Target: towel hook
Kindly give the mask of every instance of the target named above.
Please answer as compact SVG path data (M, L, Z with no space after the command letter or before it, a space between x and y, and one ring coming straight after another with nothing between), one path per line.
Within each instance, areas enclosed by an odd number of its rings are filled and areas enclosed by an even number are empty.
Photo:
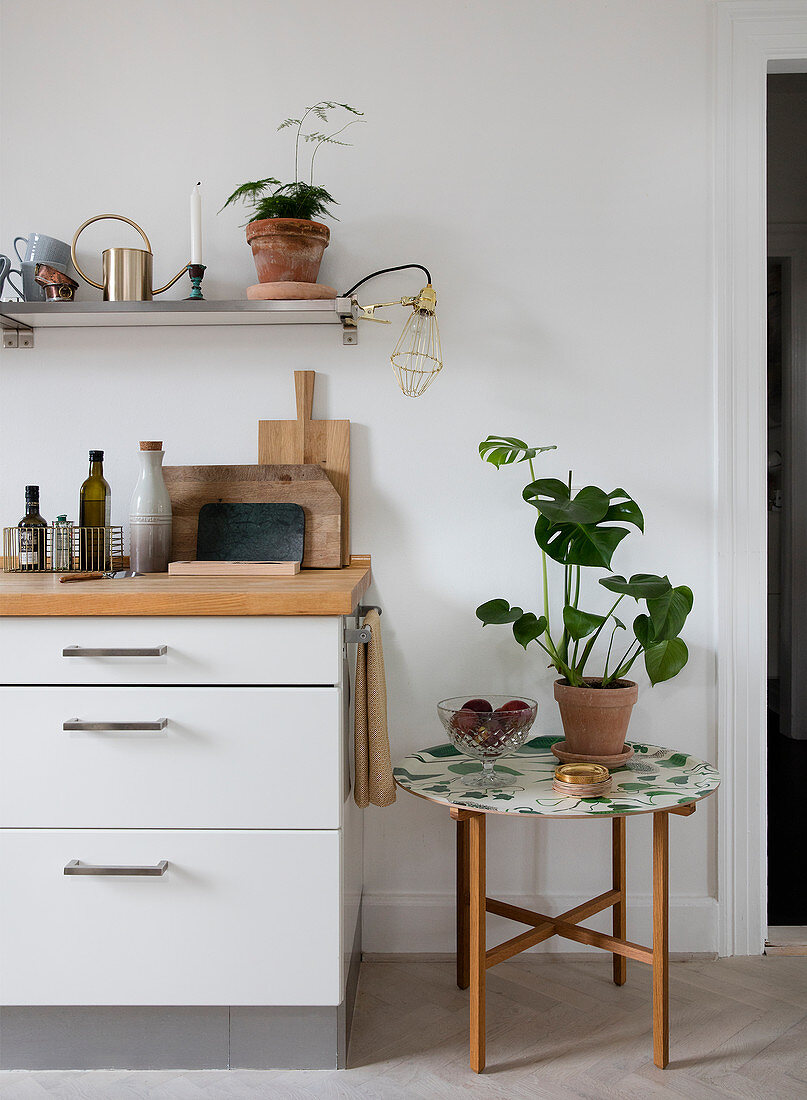
M382 610L376 605L359 605L356 612L357 620L357 625L355 628L351 627L345 629L345 644L367 644L371 641L372 635L372 627L365 625L358 625L359 619L365 616L368 611L375 610L381 616Z

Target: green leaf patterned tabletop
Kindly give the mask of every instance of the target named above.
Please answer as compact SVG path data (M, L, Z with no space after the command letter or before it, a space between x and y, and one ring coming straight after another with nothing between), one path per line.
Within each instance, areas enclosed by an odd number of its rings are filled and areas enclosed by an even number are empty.
M554 771L559 762L550 750L551 744L564 740L557 736L540 736L532 739L495 765L495 770L515 779L515 785L500 789L476 790L461 783L465 776L481 769L481 763L466 756L447 743L417 752L403 759L394 769L395 780L402 789L436 803L492 813L512 813L559 817L619 816L660 811L692 803L714 792L720 784L720 775L712 765L682 751L633 742L634 756L622 767L612 771L612 786L607 795L598 797L565 796L554 792L552 785Z

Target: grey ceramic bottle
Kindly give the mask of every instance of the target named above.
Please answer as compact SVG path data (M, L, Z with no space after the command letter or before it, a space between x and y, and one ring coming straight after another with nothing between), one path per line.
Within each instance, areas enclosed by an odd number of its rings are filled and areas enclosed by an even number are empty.
M129 518L130 552L130 567L136 573L153 573L166 572L170 558L172 535L172 514L170 498L163 479L162 466L164 455L161 441L140 441L140 474L132 495Z

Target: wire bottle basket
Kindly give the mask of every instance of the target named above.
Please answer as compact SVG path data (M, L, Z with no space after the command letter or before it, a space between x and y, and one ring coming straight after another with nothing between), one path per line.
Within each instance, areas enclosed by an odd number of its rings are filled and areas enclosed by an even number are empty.
M68 523L39 527L7 527L3 529L3 572L33 572L110 571L121 566L124 544L122 526L98 527L79 526Z

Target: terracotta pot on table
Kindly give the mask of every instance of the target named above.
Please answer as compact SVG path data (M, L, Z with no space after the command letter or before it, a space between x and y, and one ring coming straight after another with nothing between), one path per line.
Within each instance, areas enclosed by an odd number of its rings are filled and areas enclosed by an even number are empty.
M630 680L619 680L605 688L594 686L601 682L599 678L586 678L587 687L574 687L563 678L554 682L554 696L558 703L566 740L565 751L583 756L614 756L622 753L625 742L632 709L638 698L638 685Z

